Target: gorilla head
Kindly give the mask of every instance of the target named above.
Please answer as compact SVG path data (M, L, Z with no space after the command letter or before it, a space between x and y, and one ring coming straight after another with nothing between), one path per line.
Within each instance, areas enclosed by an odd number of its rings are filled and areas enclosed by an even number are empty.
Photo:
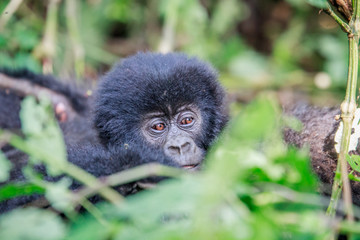
M165 54L140 53L127 59L120 64L115 66L109 73L105 75L100 83L95 111L95 125L98 130L100 140L108 149L129 148L133 146L144 145L156 151L161 150L178 166L190 169L195 168L201 163L207 149L216 136L220 133L227 121L227 116L224 101L224 92L217 80L217 74L210 66L194 58L190 58L185 55L177 53Z

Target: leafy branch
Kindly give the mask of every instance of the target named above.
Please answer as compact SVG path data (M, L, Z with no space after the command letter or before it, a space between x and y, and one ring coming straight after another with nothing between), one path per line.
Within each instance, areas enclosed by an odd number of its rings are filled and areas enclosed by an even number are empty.
M355 112L357 108L356 97L358 70L360 23L360 0L306 0L311 4L318 7L323 8L326 13L334 19L348 36L349 52L348 73L345 97L340 107L341 111L340 117L343 125L341 136L337 167L334 178L330 203L327 210L327 214L334 217L336 212L337 204L342 193L344 201L346 217L349 222L354 221L351 191L350 181L348 175L348 167L347 160L349 152L350 139Z

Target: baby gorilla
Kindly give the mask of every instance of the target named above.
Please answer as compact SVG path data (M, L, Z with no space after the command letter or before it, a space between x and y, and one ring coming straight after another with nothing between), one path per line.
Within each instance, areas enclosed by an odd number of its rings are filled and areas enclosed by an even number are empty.
M175 53L168 54L144 53L140 53L125 59L101 79L93 105L91 99L86 102L89 109L83 110L87 113L78 120L70 120L60 124L63 131L67 148L68 160L97 177L105 176L146 163L155 162L165 165L195 170L199 168L208 148L224 127L228 119L225 102L225 92L218 82L216 72L208 65L194 58L190 58L183 54ZM13 158L5 152L14 165L9 181L26 181L21 170L27 160L27 156L22 154L12 154ZM0 203L0 212L4 212L37 199L40 196L27 196L8 200ZM41 85L42 82L46 82L46 88L57 92L58 87L51 88L59 84L54 78L48 78L48 81L37 81L38 77L46 78L46 76L31 75L30 82ZM121 194L125 195L135 192L134 185L130 184L117 188ZM43 166L38 166L37 170L45 175L45 179L56 182L59 178L48 177ZM60 88L67 90L62 95L71 96L71 88ZM81 185L74 180L70 188L75 189ZM93 123L88 122L89 115L93 115ZM7 126L1 123L0 127ZM5 94L3 98L10 96Z
M202 161L209 146L224 127L227 121L226 107L224 101L224 91L218 82L216 73L210 66L194 58L189 58L185 55L176 53L168 54L140 53L132 57L125 59L121 64L114 67L101 81L95 108L95 124L98 131L100 140L109 151L120 148L130 148L134 146L144 145L148 148L160 150L172 160L172 165L189 169L197 169Z

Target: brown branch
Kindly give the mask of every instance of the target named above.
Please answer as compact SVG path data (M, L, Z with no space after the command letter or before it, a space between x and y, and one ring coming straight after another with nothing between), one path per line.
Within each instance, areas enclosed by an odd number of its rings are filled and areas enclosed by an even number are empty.
M67 98L61 94L47 88L32 83L28 80L24 79L15 79L8 76L4 74L0 73L0 89L4 89L5 92L12 91L16 93L20 96L33 96L38 99L44 96L48 98L51 102L54 108L56 114L58 118L61 122L73 119L77 114L75 110L73 109L71 104Z

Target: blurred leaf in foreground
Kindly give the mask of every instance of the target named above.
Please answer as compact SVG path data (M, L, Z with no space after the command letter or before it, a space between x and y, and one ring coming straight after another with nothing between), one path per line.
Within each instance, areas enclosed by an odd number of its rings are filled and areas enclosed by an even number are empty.
M52 240L63 239L65 232L65 226L61 219L55 213L48 211L39 209L31 208L27 208L25 209L17 209L5 214L0 216L0 239L23 240L25 239L30 240Z
M65 146L61 131L55 119L50 102L48 100L42 99L38 104L34 97L28 97L23 100L20 115L22 125L22 129L26 137L25 139L15 136L12 137L10 141L14 146L30 155L32 161L39 160L37 161L48 163L48 170L51 175L56 175L61 173L61 170L67 162Z
M33 184L29 183L12 183L0 187L0 201L6 200L12 198L19 196L31 195L36 194L41 194L45 192L43 188Z

